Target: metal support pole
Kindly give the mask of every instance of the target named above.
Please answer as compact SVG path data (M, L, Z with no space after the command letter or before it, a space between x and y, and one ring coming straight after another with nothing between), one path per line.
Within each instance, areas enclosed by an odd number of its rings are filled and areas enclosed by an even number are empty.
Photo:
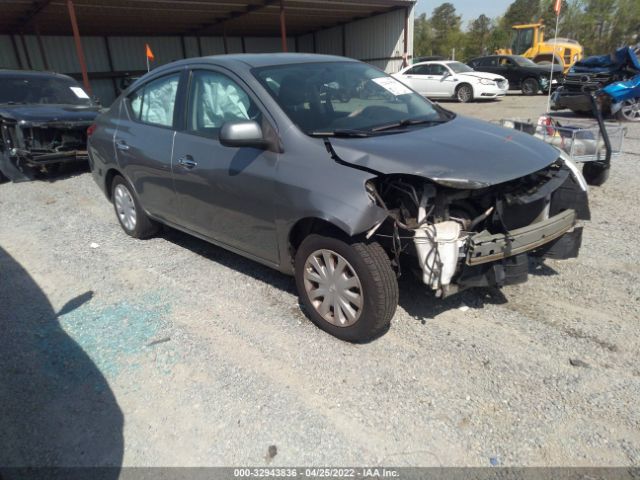
M24 34L21 33L20 36L22 46L25 57L27 64L29 70L33 69L32 64L30 57L27 46L25 41Z
M280 26L281 30L282 52L288 52L287 43L286 22L284 0L280 0Z
M104 37L105 49L106 53L110 72L115 72L111 51L109 43L108 37ZM115 97L117 98L119 94L119 89L115 75L112 79L112 83Z
M408 6L405 10L405 14L404 37L404 43L403 62L402 66L403 68L409 65L408 53L409 35L409 20L410 14L409 16L410 9Z
M227 54L229 53L228 42L227 36L226 33L226 27L223 26L223 41L224 53Z
M203 55L201 41L201 37L199 36L196 37L197 41L198 55L200 57L204 56Z
M73 0L67 0L67 5L75 42L76 50L82 74L83 82L85 89L90 96L92 93L89 81L86 63L79 32Z
M10 36L15 56L18 63L20 69L24 69L24 67L21 56L16 43L15 37L12 33Z
M344 23L342 26L342 56L345 56L346 58L346 27Z
M49 70L49 66L42 40L40 33L40 31L38 25L36 25L35 30L37 40L43 64L45 70Z

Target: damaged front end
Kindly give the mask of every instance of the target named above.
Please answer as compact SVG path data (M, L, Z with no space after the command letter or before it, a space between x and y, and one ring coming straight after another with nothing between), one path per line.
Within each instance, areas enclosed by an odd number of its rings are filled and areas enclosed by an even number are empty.
M92 125L92 120L35 122L5 118L0 118L1 147L0 152L0 171L11 180L16 181L32 180L38 173L47 173L54 169L60 164L87 161L87 129Z
M437 296L444 297L469 287L501 286L525 282L528 275L529 257L564 259L576 257L581 245L582 229L577 222L590 219L586 183L569 158L562 157L547 167L518 179L494 185L490 185L458 179L444 178L429 180L413 175L382 175L367 183L367 190L373 201L387 212L389 219L370 230L368 236L376 236L396 257L395 262L398 269L409 268L415 270L427 286L435 291Z

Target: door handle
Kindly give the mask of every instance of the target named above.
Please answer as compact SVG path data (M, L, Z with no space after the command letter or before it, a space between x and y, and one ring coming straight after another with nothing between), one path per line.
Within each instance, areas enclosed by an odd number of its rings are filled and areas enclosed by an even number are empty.
M116 144L116 148L122 151L127 151L131 148L123 141L117 141Z
M197 165L197 164L191 155L186 155L178 159L178 164L185 168L190 169L194 169Z

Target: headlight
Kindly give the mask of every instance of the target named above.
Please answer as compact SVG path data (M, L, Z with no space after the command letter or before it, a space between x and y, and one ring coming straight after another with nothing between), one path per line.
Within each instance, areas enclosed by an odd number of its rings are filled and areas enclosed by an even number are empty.
M478 189L485 188L489 186L489 184L484 182L466 179L454 178L432 178L432 180L440 185L447 187L459 189Z
M560 152L560 157L564 163L570 170L583 191L588 192L588 186L584 177L578 167L573 161L569 155L558 147L555 148Z
M494 81L487 79L480 79L479 82L484 85L494 85L495 83Z

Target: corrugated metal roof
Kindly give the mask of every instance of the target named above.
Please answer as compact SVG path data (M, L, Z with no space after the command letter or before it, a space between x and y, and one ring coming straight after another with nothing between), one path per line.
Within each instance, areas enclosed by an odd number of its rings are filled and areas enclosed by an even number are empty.
M183 0L179 1L159 0L74 0L75 9L81 33L95 35L211 35L222 34L223 30L229 35L256 36L270 36L278 33L281 0ZM287 21L288 34L298 35L335 26L400 8L410 7L415 0L283 0ZM34 33L37 25L42 34L69 34L71 30L66 0L3 0L0 21L0 33Z

